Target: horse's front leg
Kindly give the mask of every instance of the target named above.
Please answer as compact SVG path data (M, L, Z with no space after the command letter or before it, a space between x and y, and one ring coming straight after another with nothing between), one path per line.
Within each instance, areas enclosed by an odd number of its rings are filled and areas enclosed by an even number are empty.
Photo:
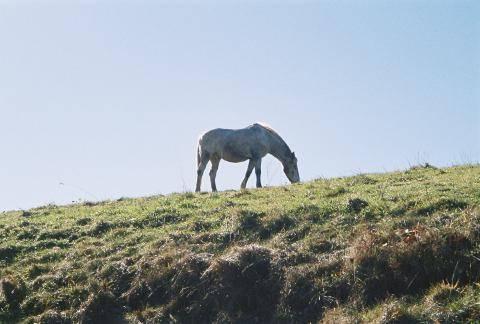
M256 182L256 186L257 188L261 188L262 187L261 180L261 165L262 159L260 158L255 161L255 166Z
M220 160L221 159L214 159L216 160L211 160L212 166L212 167L209 174L210 175L211 185L212 191L215 192L217 191L216 182L215 184L216 175L218 168Z

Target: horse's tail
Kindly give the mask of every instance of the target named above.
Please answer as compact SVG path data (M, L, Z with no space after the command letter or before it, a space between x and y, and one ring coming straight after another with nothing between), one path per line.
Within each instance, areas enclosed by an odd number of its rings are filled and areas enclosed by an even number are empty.
M197 150L197 166L200 166L201 161L202 157L202 141L203 135L204 134L200 135L198 139Z
M198 143L197 148L197 166L199 166L201 161L201 150L200 143Z

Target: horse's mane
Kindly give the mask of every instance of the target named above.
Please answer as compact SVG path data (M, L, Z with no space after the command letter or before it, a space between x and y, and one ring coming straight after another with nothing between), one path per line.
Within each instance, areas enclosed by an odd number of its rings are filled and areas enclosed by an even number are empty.
M263 122L257 122L257 124L261 126L267 130L275 135L280 137L280 135L269 125Z
M291 154L291 150L289 147L280 135L269 125L265 123L261 122L260 122L255 123L259 125L262 127L279 139L281 143L285 146L285 149L287 153Z

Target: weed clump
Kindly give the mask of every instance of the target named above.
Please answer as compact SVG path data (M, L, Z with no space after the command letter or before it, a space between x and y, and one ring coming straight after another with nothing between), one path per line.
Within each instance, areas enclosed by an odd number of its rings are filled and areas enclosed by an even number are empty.
M37 277L50 271L50 269L48 266L35 264L28 269L28 276L30 279L34 279Z
M178 213L165 213L162 209L158 209L152 213L144 220L143 225L151 227L159 227L170 224L174 224L179 223L185 220L185 216L177 214Z
M461 233L455 232L443 234L429 231L423 227L407 231L404 231L401 236L390 235L389 237L383 237L373 232L368 232L360 237L353 246L353 252L354 272L358 280L355 284L357 289L360 288L363 302L368 305L384 298L391 294L397 295L418 293L424 291L433 283L445 280L453 280L463 283L474 281L480 279L480 261L472 261L467 255L473 246L469 237Z
M19 311L21 302L23 301L26 296L26 287L23 281L16 279L12 277L7 277L0 280L0 307L3 303L11 313L16 313Z
M208 253L201 253L199 254L189 254L178 261L175 265L175 271L171 279L171 285L169 291L169 297L170 301L167 305L166 312L175 316L183 321L193 321L200 320L207 317L205 313L207 309L204 302L205 294L205 280L201 277L209 266L213 255Z
M438 211L445 210L447 211L462 210L469 206L468 205L467 203L461 200L455 199L442 199L425 207L421 208L417 211L418 215L428 215Z
M438 168L433 165L429 164L431 163L426 163L424 164L414 165L409 168L406 172L417 171L421 171L423 169L428 169L437 170Z
M256 245L251 245L237 248L228 254L214 261L201 277L208 283L206 294L206 303L216 308L216 313L223 311L231 321L252 322L268 322L273 318L275 311L275 306L279 300L281 287L280 274L275 262L275 255L273 251L267 248Z
M84 204L82 205L89 207L91 207L101 204L101 202L87 201L86 201L82 203Z
M99 236L110 230L114 227L114 224L112 222L100 220L94 224L93 225L89 232L90 235L93 236Z
M378 181L372 177L364 174L360 174L351 178L349 185L369 185L377 183Z
M446 305L459 297L461 293L459 288L457 284L452 284L445 281L431 288L427 296L427 301L433 304Z
M358 198L353 198L355 199L349 199L347 204L347 208L350 212L359 213L363 209L369 205L368 202L362 199Z
M202 232L210 230L213 226L214 228L214 224L210 222L200 221L196 221L190 225L189 228L196 232Z
M237 248L223 257L213 260L213 255L205 253L196 254L187 253L182 256L172 255L168 258L161 258L149 261L142 261L132 286L123 296L129 306L135 309L143 308L148 305L164 305L163 313L182 322L212 322L221 313L232 321L268 321L272 319L279 296L281 286L280 271L276 266L273 250L254 245L241 248Z
M28 218L32 216L32 212L24 210L22 210L21 216L27 218Z
M333 189L328 192L327 191L326 197L329 198L333 198L344 194L348 192L346 188L342 187L338 187Z
M114 262L108 265L102 270L100 275L104 280L107 284L111 291L115 296L119 296L127 291L134 276L134 272L129 266L132 262L128 257L126 260Z
M283 214L278 217L268 220L263 226L260 232L260 238L267 238L282 231L288 230L293 227L297 224L297 220L292 216L285 214Z
M137 269L131 285L127 292L123 294L123 298L130 307L136 309L150 305L156 305L165 303L168 299L168 290L170 286L169 283L175 272L175 266L176 261L182 258L182 252L176 253L167 253L155 258L144 258L137 263Z
M0 250L0 265L3 264L7 264L11 262L15 259L16 255L20 253L22 249L21 247L14 245L9 245L11 246L1 247Z
M287 268L285 271L283 288L281 293L280 308L285 315L292 321L307 322L314 322L321 318L322 314L328 309L347 298L350 292L350 288L348 278L341 272L342 268L342 263L340 258L333 258L328 260L319 260L315 263L311 263L295 267Z
M381 315L377 322L384 324L404 324L417 323L421 323L422 321L412 314L404 307L399 302L394 300L394 301L388 303L383 307Z
M33 295L35 294L29 294L24 300L21 305L21 312L26 315L36 315L40 314L45 311L47 307L47 303L46 298L38 298L40 297Z
M215 232L211 233L202 233L198 235L194 238L194 243L202 244L207 243L212 243L221 247L223 247L227 246L234 241L237 236L238 236L237 233L231 232Z
M38 323L41 324L68 324L72 323L71 319L69 319L66 315L54 310L48 310L40 316L39 315Z
M313 271L307 267L298 267L287 272L285 276L285 282L282 293L282 306L284 314L291 314L296 318L303 321L308 322L314 321L321 311L322 306L318 298L319 294L319 290L314 281L315 276Z
M241 210L232 215L232 220L234 224L234 231L241 233L256 232L259 228L261 224L261 217L265 215L262 213L254 212L246 210Z
M39 234L37 238L39 240L49 240L47 239L56 240L69 239L72 235L74 230L70 229L61 229L63 230L58 230L44 231Z
M39 231L39 229L33 226L28 226L31 224L27 224L24 229L17 234L17 239L22 240L31 240L36 238Z
M121 314L121 309L114 295L110 292L101 290L96 293L92 293L88 298L81 306L80 310L77 312L76 317L77 321L82 324L91 323L105 324L112 323L116 323L120 322L121 318L119 314Z
M91 218L87 217L83 217L78 219L77 219L75 223L76 223L76 225L84 226L85 225L89 224L92 220Z

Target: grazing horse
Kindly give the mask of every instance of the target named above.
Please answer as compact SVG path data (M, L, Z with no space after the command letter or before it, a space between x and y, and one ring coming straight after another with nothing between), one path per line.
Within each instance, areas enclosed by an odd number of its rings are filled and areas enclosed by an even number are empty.
M209 160L212 165L210 173L211 187L213 192L217 191L215 180L220 160L223 159L227 161L237 163L249 160L248 167L244 178L241 184L241 189L245 188L254 167L256 175L256 188L261 187L261 162L263 157L268 154L272 154L275 157L282 163L285 174L292 184L300 181L297 163L297 159L283 139L271 128L265 125L256 123L248 127L236 130L228 129L216 129L208 131L199 138L197 154L197 160L198 166L197 175L196 192L199 192L201 188L202 176Z

